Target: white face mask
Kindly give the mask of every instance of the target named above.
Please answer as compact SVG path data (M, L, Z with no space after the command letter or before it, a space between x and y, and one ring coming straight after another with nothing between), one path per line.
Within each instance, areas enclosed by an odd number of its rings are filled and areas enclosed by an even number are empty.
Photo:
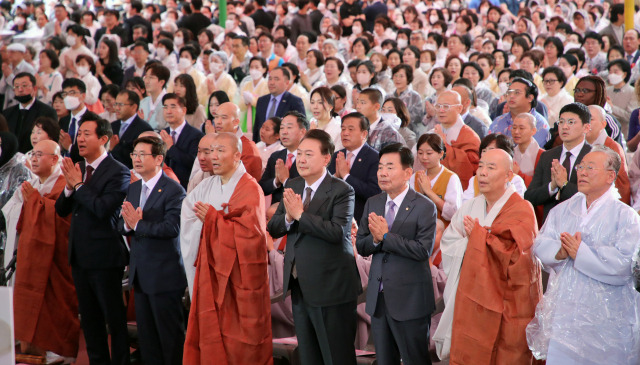
M225 29L226 29L230 30L234 28L234 21L229 19L225 21Z
M569 78L573 75L572 68L573 67L560 67L564 73L567 78Z
M352 28L353 33L356 35L358 35L362 33L362 27L359 25L354 25Z
M502 47L501 49L505 51L510 52L510 51L512 44L509 42L502 42Z
M124 3L123 5L123 9L125 12L129 12L131 9L131 4L129 3Z
M580 48L582 46L579 43L569 42L564 46L565 53L568 50L576 48Z
M174 37L174 44L179 47L183 45L184 43L184 41L183 37Z
M296 7L288 7L288 11L290 14L294 14L298 12L298 8Z
M67 44L71 47L75 46L76 42L76 37L71 35L67 35L66 40Z
M401 49L406 48L408 44L408 41L406 39L402 38L403 39L398 39L397 42L398 48Z
M326 9L326 7L324 3L319 3L317 7L317 10L321 12L324 12Z
M184 58L180 58L178 66L180 70L184 71L185 70L189 69L192 65L192 64L191 60Z
M497 86L499 86L500 94L502 95L506 93L508 89L508 84L506 82L502 82Z
M556 33L555 36L555 37L559 39L564 43L566 39L566 36L564 34L560 33Z
M359 85L363 86L365 85L369 85L371 78L365 74L364 73L360 74L360 73L356 75L356 79Z
M152 23L152 29L155 31L161 29L161 24L157 23Z
M250 69L249 73L252 80L255 81L256 81L262 78L263 76L263 72L259 70L255 69Z
M240 16L243 14L244 9L241 7L237 7L239 8L235 8L235 13Z
M480 13L482 16L486 16L488 12L488 8L485 7L485 8L480 9Z
M216 74L223 70L224 66L223 64L219 63L215 63L211 62L210 64L210 68L213 73Z
M85 75L89 73L90 69L88 66L77 66L76 69L80 77L84 77Z
M167 50L164 48L157 48L156 50L156 54L159 59L162 59L166 57L167 55Z
M20 26L24 25L25 23L25 19L22 17L16 17L14 20L14 24Z
M328 28L328 27L321 26L320 28L320 32L321 34L325 34L327 32Z
M420 63L420 68L422 71L426 73L431 69L432 65L431 63Z
M436 45L427 43L425 43L424 50L430 50L436 52L438 51Z
M69 110L75 110L80 104L80 99L74 96L66 96L63 100L66 109Z
M388 113L381 113L381 119L388 123L390 123L395 129L399 129L401 125L401 121L397 115L396 114Z
M614 73L610 73L608 76L608 80L611 85L615 86L624 81L624 77L621 75Z
M436 15L431 15L429 18L430 23L432 24L436 23L439 19L440 18Z
M100 15L99 17L98 15L98 21L103 27L105 23L105 19L104 15Z
M456 11L458 11L460 7L460 4L451 4L450 6L451 10Z

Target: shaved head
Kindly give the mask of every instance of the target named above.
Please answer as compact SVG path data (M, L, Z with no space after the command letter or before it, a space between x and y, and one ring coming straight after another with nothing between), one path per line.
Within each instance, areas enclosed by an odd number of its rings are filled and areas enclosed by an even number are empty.
M240 119L240 111L237 105L231 102L225 102L217 108L215 113L213 122L216 132L228 132L235 133L239 127Z
M215 138L217 144L224 144L233 148L235 147L234 152L242 153L242 143L240 139L234 134L226 132L218 133Z
M212 161L213 173L221 177L223 185L225 184L233 175L241 162L242 142L235 134L223 132L218 134L215 138L211 153Z
M531 129L536 129L536 120L534 116L532 114L528 113L519 113L514 120L514 124L516 120L519 120L526 121Z
M61 158L59 145L55 141L49 140L43 140L34 145L33 152L31 159L31 169L33 173L39 177L41 181L45 181L53 173Z
M486 151L482 154L476 176L480 193L484 195L487 201L493 203L502 197L507 189L508 185L513 177L512 166L512 158L507 152L501 149L493 149Z
M35 146L39 148L37 149L43 152L58 155L60 155L60 149L59 144L52 140L44 140L39 142L35 145L34 150L36 150Z
M598 105L589 105L588 108L591 115L591 128L586 134L586 138L589 144L593 144L596 140L600 134L603 129L605 129L607 123L606 120L606 112L603 108Z
M202 137L199 142L198 147L197 158L199 165L200 169L204 172L213 173L212 154L213 146L215 142L216 136L215 132L212 134L208 134Z
M462 113L464 108L462 104L462 99L459 93L451 90L448 90L443 92L438 96L437 101L436 113L437 121L442 124L446 128L448 128L455 124Z
M438 98L438 102L440 103L451 104L461 104L462 100L460 95L458 92L450 90L445 90L447 91L442 92Z
M201 148L211 148L216 138L217 134L215 133L210 133L205 135L200 139L200 141L198 147Z
M512 167L513 161L511 156L505 151L501 149L494 149L492 150L488 150L483 153L483 157L488 154L486 159L494 161L498 163L507 171L512 171Z

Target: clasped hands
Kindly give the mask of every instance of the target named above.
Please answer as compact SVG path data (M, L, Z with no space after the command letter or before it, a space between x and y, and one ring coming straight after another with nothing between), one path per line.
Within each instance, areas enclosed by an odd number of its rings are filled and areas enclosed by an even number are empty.
M63 174L66 181L66 186L69 190L73 190L77 184L82 183L83 179L82 172L78 164L74 164L70 157L65 157L62 161L61 169Z
M552 174L551 181L551 186L552 190L558 188L562 188L568 180L568 174L564 166L556 159L552 160L551 173Z
M376 243L380 243L383 239L385 234L389 233L388 223L385 218L373 212L371 212L368 217L368 227L373 237L373 241Z
M569 257L575 260L579 247L581 243L581 232L576 232L574 236L566 232L560 234L561 247L555 256L556 260L563 260Z
M128 201L124 201L122 207L121 214L127 226L131 229L135 229L138 223L143 217L143 213L141 207L134 208L132 204Z
M297 194L290 188L286 188L283 193L283 197L282 201L284 205L286 214L286 220L289 222L300 219L304 209L302 201L301 196Z
M336 167L334 176L338 178L344 179L349 173L350 175L350 168L345 156L343 152L338 152L336 156L336 158L335 167Z

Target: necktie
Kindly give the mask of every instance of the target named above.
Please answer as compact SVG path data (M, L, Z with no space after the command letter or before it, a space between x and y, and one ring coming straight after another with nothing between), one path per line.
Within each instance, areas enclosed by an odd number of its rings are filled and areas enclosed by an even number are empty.
M148 193L148 188L146 184L143 184L140 198L140 202L139 207L144 210L144 206L146 202Z
M275 115L277 104L277 100L274 96L273 98L272 96L271 107L267 115L266 121L267 120L271 118Z
M632 55L627 55L627 59L629 63L632 63L633 57Z
M128 127L128 124L126 124L123 122L121 122L121 124L119 132L119 136L121 139L123 135ZM175 144L175 141L174 142Z
M176 144L176 131L171 131L171 137L173 141L174 144Z
M86 174L84 183L87 184L90 182L94 169L92 166L88 165L86 168Z
M306 195L305 199L303 203L303 210L306 211L309 205L311 200L311 196L313 191L311 187L308 187L304 190L306 191Z
M76 121L75 117L72 117L71 119L71 123L68 130L72 141L72 144L75 143L76 129L76 124L75 126Z
M565 157L565 159L562 164L565 169L566 169L567 173L567 180L569 180L571 175L571 165L570 158L572 155L570 151L567 151Z
M351 152L347 152L346 157L347 162L350 169L352 167L352 163L353 153Z
M394 202L392 201L387 202L388 208L386 215L385 213L385 218L388 224L388 227L390 231L395 219L395 210L396 206Z
M287 156L286 165L287 169L290 169L293 163L294 154L293 153L289 153Z

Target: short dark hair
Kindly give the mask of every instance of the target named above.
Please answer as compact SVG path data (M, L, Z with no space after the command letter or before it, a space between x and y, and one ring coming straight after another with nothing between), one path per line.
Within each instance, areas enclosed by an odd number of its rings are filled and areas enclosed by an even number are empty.
M14 84L16 80L20 78L28 77L33 87L34 86L36 85L36 80L35 76L30 73L26 72L19 72L14 78Z
M397 64L392 70L392 76L399 72L399 71L404 70L406 75L408 85L409 84L411 84L413 80L413 70L411 66L406 64Z
M417 151L422 145L426 143L437 153L444 152L442 158L446 158L446 147L445 142L439 134L433 133L426 133L421 135L418 140L416 146Z
M134 140L133 145L134 149L137 144L142 143L151 145L151 152L154 157L159 155L163 157L163 163L166 156L166 148L164 142L160 139L156 137L150 136L146 136L140 137Z
M174 93L168 93L164 95L162 99L162 106L168 100L176 100L179 106L182 107L186 107L186 100L182 97L181 97Z
M610 73L611 68L614 66L618 66L626 75L624 79L625 83L629 82L631 75L631 67L629 63L626 59L622 58L624 59L617 59L613 61L612 61L607 65L607 69Z
M396 114L401 121L400 127L403 128L407 127L411 121L411 117L407 107L404 101L397 97L389 97L384 101L383 105L388 102L390 102L393 104Z
M248 47L250 42L249 43L249 38L246 36L241 35L237 35L231 39L236 40L240 40L242 45L246 47Z
M610 13L611 15L610 21L613 23L617 22L619 19L619 17L624 15L624 4L616 4L611 7Z
M166 88L168 80L169 80L171 73L169 69L165 66L160 63L153 63L146 67L145 72L145 73L152 72L153 76L157 77L160 81L164 81L163 88Z
M63 81L62 86L62 90L63 90L67 88L75 87L82 93L86 93L86 87L85 83L81 80L76 78L68 78Z
M118 92L118 95L126 95L129 102L136 105L136 109L138 109L140 105L140 100L139 95L135 92L130 90L124 89L123 89Z
M51 62L51 66L53 69L57 69L60 65L59 57L58 56L55 51L54 51L50 49L45 49L41 51L40 50L40 54L44 53L50 61Z
M550 37L545 40L544 45L546 49L547 45L551 44L556 48L557 52L557 57L560 57L564 52L564 47L563 43L559 38L555 37Z
M344 70L344 64L339 58L333 57L327 57L324 62L326 66L326 64L330 61L335 61L341 75Z
M559 113L559 116L567 112L577 114L581 120L582 124L590 124L591 118L591 114L587 106L583 104L578 102L574 102L566 105L562 107Z
M135 10L136 10L137 13L139 13L141 12L143 7L141 2L137 0L133 0L132 2L131 0L131 8Z
M311 52L312 53L313 53L316 59L316 67L320 67L324 65L325 61L324 54L323 56L322 52L316 49L309 49L307 52L307 54Z
M201 9L203 5L203 1L201 0L191 0L191 4L195 10L199 10Z
M392 143L385 146L380 150L379 155L379 159L381 159L383 155L387 154L398 153L399 155L401 164L404 169L409 168L413 168L414 162L414 158L413 154L410 149L405 146L401 143Z
M474 68L478 73L480 77L480 81L484 79L484 72L482 68L475 62L466 62L462 64L462 65L460 73L462 75L464 72L465 68L470 67Z
M277 67L270 71L272 72L276 70L280 70L283 74L284 77L289 80L291 79L291 74L288 69L282 66L281 67Z
M537 86L532 82L531 81L521 77L516 77L512 80L511 84L518 82L526 86L525 95L525 97L529 97L527 96L533 95L533 99L531 102L531 107L534 108L537 106L538 90ZM513 71L512 74L513 76Z
M273 127L274 133L279 134L282 119L276 116L274 116L272 117L267 119L265 122L266 124L266 121L272 121L274 125L274 129Z
M448 69L443 67L437 67L432 70L430 75L429 76L429 84L431 84L431 81L435 72L440 72L444 79L444 86L447 87L450 85L453 80L453 77Z
M375 88L367 88L361 91L360 95L366 96L371 102L375 104L376 103L380 104L382 106L384 100L381 91Z
M366 130L368 134L369 132L370 123L369 121L364 115L358 112L352 112L342 117L342 124L347 119L351 118L355 118L359 120L360 130Z
M135 30L135 29L139 29L141 30L143 35L146 36L148 35L148 29L145 25L141 24L135 24L132 29Z
M584 43L586 43L587 39L594 39L598 41L599 43L601 48L604 48L604 42L601 35L595 32L591 31L590 31L586 33L584 37L582 46L584 46Z
M308 139L312 139L320 142L321 146L320 151L322 155L333 155L334 149L335 151L335 146L331 137L328 133L323 130L319 129L312 129L307 132L303 139L304 140Z
M293 110L288 112L283 116L283 119L288 116L295 116L297 119L298 127L306 130L309 131L310 127L310 124L305 115L297 111Z
M60 127L57 121L49 117L43 116L39 116L41 117L36 118L34 122L34 126L40 127L48 136L52 140L57 142L59 138L61 128Z
M546 68L545 68L542 74L542 78L544 79L545 75L550 74L554 74L558 80L559 81L561 82L563 88L566 84L567 80L566 75L565 75L563 70L556 66L551 66Z
M514 155L514 149L513 144L509 138L502 134L494 133L489 134L483 138L480 144L479 151L479 156L482 156L482 151L488 147L492 142L495 142L497 148L506 151L512 158Z
M90 111L86 111L81 118L78 125L80 126L86 122L96 122L96 129L95 131L98 138L102 138L104 136L108 136L107 144L113 135L113 133L110 122L105 119L100 117L99 115L95 113Z

